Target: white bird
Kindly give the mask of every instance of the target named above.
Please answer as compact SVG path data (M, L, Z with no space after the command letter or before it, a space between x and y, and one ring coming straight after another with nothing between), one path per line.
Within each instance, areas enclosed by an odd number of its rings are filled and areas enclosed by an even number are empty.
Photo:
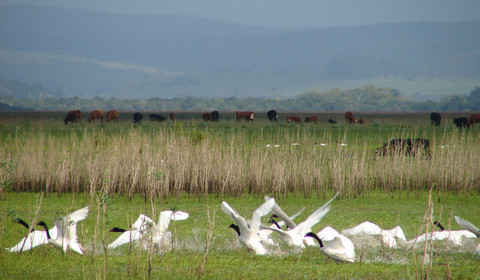
M478 228L470 222L458 216L455 216L455 219L458 225L462 227L466 230L472 233L478 238L480 238L480 229ZM480 255L480 242L479 244L475 250L474 253L476 255Z
M453 244L451 245L458 246L462 245L462 238L476 238L475 234L467 230L456 230L448 231L437 221L433 222L441 231L436 231L425 233L407 242L410 245L415 246L417 243L424 242L427 240L447 240Z
M5 248L11 252L21 252L29 250L40 245L48 244L48 240L45 231L32 229L29 235L25 237L18 243L14 246L10 248ZM57 226L53 226L49 231L50 236L55 239L57 236ZM15 222L23 225L28 229L30 229L29 225L23 220L18 218Z
M355 262L355 249L352 241L343 235L336 236L332 241L325 245L323 243L321 239L313 232L308 232L305 236L311 237L315 239L319 242L320 246L320 251L329 258L339 262Z
M378 236L383 245L389 248L399 248L397 241L397 239L404 244L406 243L406 239L402 229L398 226L392 229L388 230L384 230L374 223L370 221L365 221L351 228L345 229L341 231L343 235L348 236L356 236L360 235L365 236L369 235L370 236Z
M87 206L68 215L64 217L55 219L54 222L57 229L57 234L56 238L52 237L49 233L46 223L42 221L37 224L44 227L48 242L65 253L70 249L80 254L84 254L82 253L81 246L78 242L78 238L76 232L77 222L85 219L88 215L89 211L89 207Z
M144 241L144 247L147 248L147 246L159 246L163 248L168 245L171 241L172 237L172 233L168 229L169 225L172 220L174 221L185 220L189 217L188 213L181 211L175 211L167 210L161 212L159 218L158 223L148 222L146 224L146 231L142 237L142 241Z
M116 227L111 229L110 232L122 232L122 234L106 248L110 249L114 249L124 244L140 240L143 245L146 249L150 245L164 245L171 239L171 234L168 230L169 225L171 220L184 220L190 217L188 213L181 211L172 212L171 210L161 211L157 225L151 218L143 214L140 214L135 223L131 225L130 230L127 230Z
M271 198L260 206L253 212L251 222L249 227L246 220L232 207L228 203L224 201L221 202L221 206L224 213L232 219L236 224L232 224L229 226L237 231L239 242L246 246L249 251L252 250L258 255L263 255L267 254L267 251L263 245L260 237L258 234L260 227L261 217L265 216L271 211L274 204L275 204L275 200Z
M269 229L265 229L265 226L261 225L261 229L258 231L258 235L259 235L262 242L269 245L279 245L271 238L271 234L274 232L273 231ZM271 223L270 228L275 227L282 229L280 228L286 224L283 220L277 223L273 218L277 218L279 217L274 214L272 214L268 222ZM293 215L289 217L292 221L299 215L304 211L305 207L303 207L300 211ZM265 198L266 201L271 198L267 196Z
M340 233L331 227L329 226L327 226L317 233L317 235L321 240L326 241L331 241L336 237L340 235Z
M135 223L131 224L130 230L127 230L116 227L112 228L109 232L123 232L117 239L107 246L108 249L114 249L126 243L129 243L140 239L146 229L146 224L154 222L150 218L143 214L140 214Z
M288 230L284 230L277 228L266 228L278 233L281 240L284 241L287 245L301 247L305 247L305 243L312 246L314 245L313 240L305 238L306 233L311 232L311 228L315 225L329 212L330 208L329 204L338 196L338 192L334 197L327 202L310 215L307 218L307 219L297 225L293 222L277 204L275 204L272 210L274 213L284 221L288 228Z

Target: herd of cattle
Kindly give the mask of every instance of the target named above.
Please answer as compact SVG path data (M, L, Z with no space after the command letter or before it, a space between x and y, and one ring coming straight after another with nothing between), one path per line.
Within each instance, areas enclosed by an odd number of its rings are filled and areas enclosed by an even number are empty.
M454 118L453 122L458 127L463 128L467 128L480 122L480 114L472 114L469 118L463 117ZM237 121L255 121L255 113L251 111L236 111L235 113ZM69 122L81 122L82 114L80 110L73 110L68 112L64 120L65 125ZM93 110L88 119L89 123L98 119L103 123L105 119L105 111L101 110ZM216 122L220 120L220 115L219 111L213 111L211 112L205 112L202 116L204 121L209 121ZM351 111L347 111L345 114L346 124L364 124L365 122L363 118L356 119ZM107 112L106 117L106 122L119 121L119 115L117 110L112 110ZM440 113L432 112L430 116L431 125L440 126L441 120L442 118ZM275 110L271 110L267 112L267 116L270 122L278 122L279 116ZM302 119L298 116L292 115L286 115L286 123L301 123ZM149 114L149 120L160 122L167 120L167 118L158 114ZM142 113L137 112L133 114L133 124L141 124L143 117ZM313 115L305 117L304 122L317 124L319 121L317 116ZM168 117L171 121L176 120L176 113L170 113ZM335 124L338 122L330 118L327 122L331 124Z
M454 118L453 122L457 127L464 128L470 128L470 126L477 124L475 123L480 123L480 114L471 114L469 118L463 117ZM432 112L430 116L431 121L431 125L440 126L441 120L441 114L436 112Z
M414 157L419 156L430 158L429 139L418 138L416 139L394 139L380 147L376 149L376 156L401 155ZM480 114L473 114L468 118L464 117L454 118L454 124L458 127L463 128L467 128L480 122ZM255 121L255 113L251 111L236 111L235 115L237 121ZM80 110L73 110L68 112L64 121L65 125L69 122L81 122L82 114ZM202 113L203 121L209 121L216 122L220 120L220 113L216 111ZM98 119L102 122L104 121L105 113L103 110L96 110L91 112L88 121L89 123ZM345 113L346 124L350 124L354 123L359 124L363 124L366 122L362 119L356 119L350 110ZM431 125L440 126L441 120L441 113L434 112L430 114ZM112 110L107 112L106 122L119 121L118 110ZM275 110L271 110L267 112L267 116L270 122L278 122L279 116ZM164 122L167 118L158 114L149 114L149 121ZM289 114L286 118L286 123L301 123L302 121L300 117ZM139 112L133 113L133 124L140 125L143 119L143 115ZM304 123L318 123L318 117L313 115L305 117ZM170 113L168 117L171 121L176 121L176 113ZM327 122L331 124L336 124L336 120L330 119Z

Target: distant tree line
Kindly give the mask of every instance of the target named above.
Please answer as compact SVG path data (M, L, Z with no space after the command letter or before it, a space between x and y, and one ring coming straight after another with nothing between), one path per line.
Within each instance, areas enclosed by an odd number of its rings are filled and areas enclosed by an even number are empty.
M377 87L370 85L360 88L347 90L335 89L325 91L311 90L292 98L238 98L234 97L213 99L189 97L168 99L156 98L134 100L98 97L90 98L71 97L67 98L57 97L48 94L48 90L38 83L31 85L31 88L24 86L19 86L8 88L0 82L0 110L16 110L20 108L53 111L65 111L73 109L78 109L86 111L97 109L115 109L125 111L211 111L215 110L226 111L244 110L265 111L272 109L283 111L408 111L480 111L480 88L476 87L468 96L456 95L446 96L437 102L430 100L418 102L408 98L395 89L389 88ZM20 88L24 94L17 94L14 88ZM44 92L41 99L35 90ZM31 95L25 96L29 91Z

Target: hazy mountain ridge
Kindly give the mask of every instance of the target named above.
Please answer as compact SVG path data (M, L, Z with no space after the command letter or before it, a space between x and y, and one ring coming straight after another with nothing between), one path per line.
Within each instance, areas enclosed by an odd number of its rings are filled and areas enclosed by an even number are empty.
M480 22L440 23L406 23L382 24L340 28L279 29L243 25L187 16L147 16L100 13L78 10L21 6L3 6L0 10L0 72L0 78L23 80L29 82L39 81L48 86L62 87L75 93L85 91L101 95L115 94L125 88L145 97L157 94L164 97L181 95L206 96L209 92L214 95L224 92L232 95L249 96L253 94L276 95L274 88L299 90L307 86L315 86L314 80L337 78L353 79L382 76L404 76L410 79L420 76L437 77L480 77ZM213 85L217 73L229 74L228 80L234 80L248 73L269 73L272 77L270 84L262 84L254 79L243 82L252 84L246 86ZM286 77L275 73L304 73L310 76L311 85L287 85L282 81ZM41 62L5 62L5 58L13 54L33 59L46 54ZM165 75L171 71L176 75Z

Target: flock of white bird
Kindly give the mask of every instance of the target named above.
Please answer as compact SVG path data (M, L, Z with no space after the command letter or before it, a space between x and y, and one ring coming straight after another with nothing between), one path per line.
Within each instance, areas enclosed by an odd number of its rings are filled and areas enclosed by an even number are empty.
M304 209L292 216L288 216L280 207L273 198L265 197L265 202L254 211L251 218L247 220L225 201L221 201L221 207L224 213L234 221L229 227L236 230L239 242L251 251L258 255L265 255L270 254L269 248L278 247L276 240L271 235L275 232L279 239L289 246L303 248L319 244L321 252L327 257L339 262L355 262L355 246L350 238L369 236L378 240L384 247L393 248L411 248L421 242L432 240L448 240L452 245L461 246L463 238L480 238L480 230L471 223L455 215L456 222L463 230L446 231L440 223L434 222L441 230L425 233L407 242L402 229L398 226L389 230L384 230L374 223L369 221L363 222L351 228L345 229L340 233L328 225L317 233L312 232L312 228L329 212L331 202L338 196L338 192L336 195L308 216L304 221L297 224L293 221ZM78 241L76 228L78 222L83 220L88 216L89 208L85 207L64 217L55 219L53 227L49 229L44 221L36 223L45 230L37 230L32 228L20 218L15 221L25 227L31 232L14 246L6 249L12 252L23 252L44 244L50 244L66 253L71 250L83 255L82 246ZM167 210L161 212L157 224L150 218L142 214L138 218L127 230L116 227L112 228L109 232L122 232L117 239L107 246L108 249L114 249L126 244L136 244L139 248L147 249L156 246L165 249L172 241L172 234L168 229L170 222L184 220L190 216L187 212ZM261 222L262 217L266 216L272 213L268 221L271 225L266 225ZM480 243L473 253L480 256Z
M251 251L258 255L265 255L269 253L267 248L272 245L277 245L271 236L271 232L276 232L280 240L289 246L303 248L307 246L316 246L315 240L319 243L320 251L327 257L339 262L355 262L355 246L350 238L370 236L376 238L384 247L396 249L401 248L412 248L418 243L430 240L446 240L456 246L462 246L462 238L480 238L480 230L471 223L455 215L455 221L465 230L446 231L440 223L434 222L441 230L423 234L409 241L406 240L404 233L400 226L387 230L381 228L376 224L370 221L363 222L351 228L345 229L340 233L328 225L317 233L312 232L312 227L318 223L329 212L331 202L337 197L338 192L335 196L311 214L302 222L297 224L293 221L304 209L292 216L288 216L280 207L273 198L265 197L265 202L254 211L250 220L247 220L225 201L221 203L223 212L235 222L230 225L237 233L239 242ZM261 217L268 215L269 213L273 213L268 221L273 225L267 226L261 223ZM476 255L480 255L480 243L474 252ZM276 218L282 219L277 223Z
M12 252L21 252L26 251L41 245L50 244L66 253L67 251L72 250L83 255L81 243L79 243L76 231L77 223L85 219L88 215L89 211L89 207L85 207L70 214L62 218L58 218L54 220L54 226L49 230L45 222L42 221L36 224L42 226L44 230L37 230L29 227L27 223L19 218L15 221L29 229L30 233L14 246L6 249ZM189 216L187 212L166 210L160 213L158 222L156 223L150 218L142 214L138 218L134 224L130 226L129 230L116 227L112 228L109 232L123 232L115 241L108 245L108 249L114 249L127 243L135 242L142 248L147 249L156 246L163 248L171 244L172 233L167 230L171 221L186 220Z

